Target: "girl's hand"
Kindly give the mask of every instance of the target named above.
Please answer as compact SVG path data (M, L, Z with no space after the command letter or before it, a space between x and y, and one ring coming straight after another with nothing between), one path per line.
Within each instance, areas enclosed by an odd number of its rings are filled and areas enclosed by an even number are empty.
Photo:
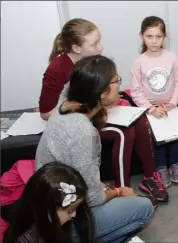
M167 111L169 111L173 109L174 107L175 109L175 105L170 103L165 103L167 104L164 104Z
M40 112L40 111L39 107L35 108L34 107L34 112Z
M157 118L160 118L166 115L167 110L165 108L159 107L154 107L156 108L152 110L151 113L151 114Z
M131 196L137 196L133 189L129 187L121 187L119 188L120 192L120 196L126 197Z
M124 187L118 187L120 188L113 186L115 185L113 185L106 183L106 186L112 190L119 190L119 196L127 197L128 196L137 196L137 195L132 188L123 186Z

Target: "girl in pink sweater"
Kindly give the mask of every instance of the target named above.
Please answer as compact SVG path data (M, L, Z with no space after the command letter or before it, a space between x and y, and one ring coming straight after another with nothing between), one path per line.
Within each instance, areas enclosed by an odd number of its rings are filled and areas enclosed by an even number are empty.
M158 118L165 116L168 112L176 107L178 103L178 56L174 53L164 49L163 46L164 40L166 36L166 27L164 21L160 18L155 16L151 16L144 19L141 25L141 29L140 36L143 42L142 47L142 54L134 61L132 69L132 88L131 93L133 100L137 106L149 107L149 113ZM178 141L157 147L156 150L157 169L161 176L163 182L166 187L170 186L172 182L178 182ZM169 154L171 166L167 170L167 150Z

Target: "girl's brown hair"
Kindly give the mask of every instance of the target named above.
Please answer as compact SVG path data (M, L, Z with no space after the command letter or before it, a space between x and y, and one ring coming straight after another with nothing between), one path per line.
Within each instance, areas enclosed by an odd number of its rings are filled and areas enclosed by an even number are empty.
M160 18L156 16L151 16L147 17L143 20L141 25L141 29L140 33L143 35L146 30L151 27L155 27L160 26L161 30L165 36L166 34L166 27L164 22L163 19ZM147 47L143 41L142 46L141 54L142 53L143 53L147 51ZM163 47L164 46L160 47L163 48Z
M84 41L84 39L83 37L98 28L97 27L94 23L93 23L87 20L80 18L76 18L69 20L63 27L61 33L56 36L53 46L52 51L49 57L49 62L51 62L54 58L63 53L70 53L72 50L72 45L76 45L81 46Z

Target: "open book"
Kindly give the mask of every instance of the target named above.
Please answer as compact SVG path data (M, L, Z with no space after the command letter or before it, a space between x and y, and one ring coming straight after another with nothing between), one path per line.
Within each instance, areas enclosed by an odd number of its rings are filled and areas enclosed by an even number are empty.
M168 116L169 117L165 116L161 118L155 118L155 117L151 115L147 115L148 119L155 137L157 143L165 143L170 142L176 140L178 140L178 108L174 108L174 109L168 112Z
M147 108L140 107L124 106L115 106L108 109L107 110L107 115L108 115L107 119L107 123L112 124L118 125L121 126L128 127L139 118L146 112Z

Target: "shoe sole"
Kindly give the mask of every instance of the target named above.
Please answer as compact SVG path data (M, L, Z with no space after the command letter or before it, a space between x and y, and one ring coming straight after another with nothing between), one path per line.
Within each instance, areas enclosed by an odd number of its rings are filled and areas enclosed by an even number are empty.
M171 170L169 170L170 178L171 181L175 183L178 183L178 180L174 180L171 178L172 174Z
M178 180L174 180L171 178L170 177L171 182L176 183L178 183Z
M139 185L139 188L143 191L147 193L152 196L153 196L157 199L158 202L168 202L169 200L168 199L164 199L155 197L150 190L146 187L142 185Z
M169 181L171 182L167 185L165 185L166 188L170 187L172 185L172 181ZM170 178L170 180L171 180L171 179Z

